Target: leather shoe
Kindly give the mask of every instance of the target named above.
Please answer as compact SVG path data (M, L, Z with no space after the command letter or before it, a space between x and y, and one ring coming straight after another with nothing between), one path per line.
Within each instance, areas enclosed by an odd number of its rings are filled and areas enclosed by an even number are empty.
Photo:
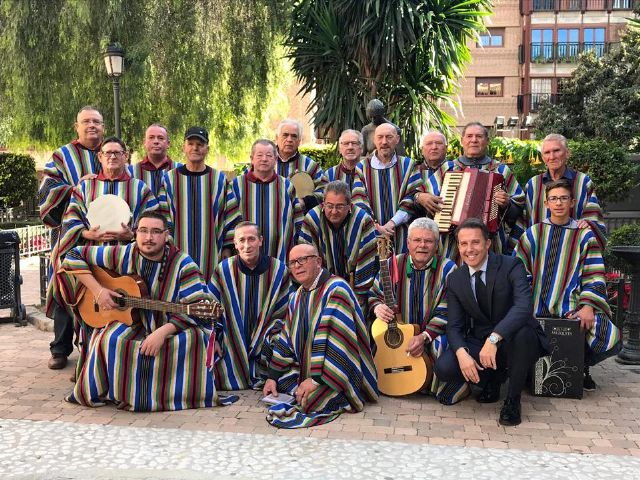
M488 381L485 385L481 392L476 398L477 402L482 403L493 403L498 402L500 398L501 383L493 381Z
M521 424L521 407L520 400L519 396L517 397L507 397L505 400L500 413L499 422L501 425L508 426L515 426Z
M65 368L67 364L67 357L63 355L56 354L52 354L52 355L48 362L48 368L51 369L56 370Z

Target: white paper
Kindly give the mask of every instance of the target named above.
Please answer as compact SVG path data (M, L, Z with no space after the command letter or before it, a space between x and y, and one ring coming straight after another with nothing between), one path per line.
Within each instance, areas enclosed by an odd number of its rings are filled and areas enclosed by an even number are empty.
M275 405L280 403L284 403L292 405L295 401L294 397L290 395L282 393L278 393L278 397L274 397L273 394L270 394L261 399L263 402L271 405Z

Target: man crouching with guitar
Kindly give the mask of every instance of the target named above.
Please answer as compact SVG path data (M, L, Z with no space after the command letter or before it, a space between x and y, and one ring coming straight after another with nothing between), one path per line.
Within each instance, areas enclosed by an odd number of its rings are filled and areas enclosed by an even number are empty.
M439 230L437 224L430 218L418 218L411 223L408 230L407 253L390 257L384 247L379 249L381 267L369 299L369 307L374 313L377 319L372 326L372 335L377 346L375 358L379 388L382 393L393 396L410 394L420 390L434 395L444 404L454 403L468 394L468 387L457 384L451 386L438 381L431 373L433 362L447 347L445 332L447 320L446 277L456 268L454 262L437 255L439 240Z
M63 270L74 276L86 287L77 300L83 316L82 321L90 325L95 321L88 344L84 345L86 359L77 366L77 380L68 401L94 407L110 402L116 403L119 408L134 411L161 411L215 406L219 401L214 384L213 370L206 366L213 352L208 348L212 331L212 322L197 317L213 316L211 304L194 302L209 300L208 291L196 264L189 256L169 244L166 219L156 212L145 212L140 216L135 233L135 243L125 245L76 247L68 253L62 265ZM121 287L106 288L112 277L123 282ZM122 319L121 312L130 313L134 306L133 316ZM81 305L89 303L90 307L83 310ZM147 289L149 298L141 298ZM107 323L100 328L100 319ZM102 284L95 278L103 278Z

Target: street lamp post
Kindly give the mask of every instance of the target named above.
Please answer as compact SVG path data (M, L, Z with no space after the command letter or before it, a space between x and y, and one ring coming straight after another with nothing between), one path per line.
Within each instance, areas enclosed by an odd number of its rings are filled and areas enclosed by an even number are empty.
M124 50L116 44L114 43L107 47L104 53L104 59L108 77L112 79L113 83L114 101L115 132L117 137L121 139L120 114L120 77L123 72L123 66Z

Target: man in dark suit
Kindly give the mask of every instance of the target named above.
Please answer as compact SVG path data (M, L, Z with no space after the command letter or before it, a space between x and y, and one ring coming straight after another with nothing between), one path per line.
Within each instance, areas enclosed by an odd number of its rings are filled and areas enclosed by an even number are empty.
M500 388L508 368L509 385L506 399L500 413L499 422L503 425L518 425L521 421L520 395L531 367L539 357L548 353L549 345L542 329L533 316L532 292L522 263L516 258L489 253L491 242L486 224L477 219L471 218L462 223L456 232L459 251L464 264L448 277L448 313L447 336L450 347L435 363L435 373L440 380L445 382L466 381L483 385L483 390L477 398L480 403L492 403L500 400Z

